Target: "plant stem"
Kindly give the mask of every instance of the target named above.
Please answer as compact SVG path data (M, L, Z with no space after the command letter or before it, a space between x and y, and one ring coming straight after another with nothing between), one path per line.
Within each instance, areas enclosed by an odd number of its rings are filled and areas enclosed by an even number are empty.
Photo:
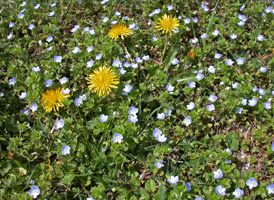
M169 37L168 38L168 34L166 34L166 37L164 49L162 55L161 64L163 62L165 54L168 41Z
M129 55L129 57L131 61L131 62L135 62L134 61L131 56L128 50L127 49L126 45L122 42L124 41L121 41L121 43L123 47L124 48L127 55Z

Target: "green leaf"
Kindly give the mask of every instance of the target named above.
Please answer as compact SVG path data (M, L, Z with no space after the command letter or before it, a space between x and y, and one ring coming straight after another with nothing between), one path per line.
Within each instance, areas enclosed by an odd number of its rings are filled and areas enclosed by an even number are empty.
M73 180L75 178L75 174L67 174L60 180L65 184L70 184Z
M228 135L226 139L226 141L228 144L229 148L233 151L237 150L239 145L239 142L237 138L237 133L233 132L229 132L231 133L228 133Z
M145 185L145 189L149 192L154 192L155 190L155 182L151 179L147 181Z

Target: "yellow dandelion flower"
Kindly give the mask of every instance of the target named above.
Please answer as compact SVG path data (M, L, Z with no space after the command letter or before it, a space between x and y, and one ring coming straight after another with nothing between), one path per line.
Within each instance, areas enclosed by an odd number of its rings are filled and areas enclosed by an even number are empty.
M117 76L113 70L110 67L100 66L98 69L94 70L92 74L89 75L88 82L87 82L89 90L93 90L93 92L98 94L99 96L108 95L110 92L112 87L113 88L117 88L117 86L115 85L119 84L119 81Z
M122 39L125 39L123 38L129 35L131 35L135 32L134 31L130 29L123 24L117 24L119 25L114 25L111 29L108 34L109 37L116 40L120 35Z
M194 49L192 49L187 53L187 57L191 59L194 59L195 57L195 53Z
M62 103L62 101L66 98L70 96L71 95L65 95L62 93L62 89L59 88L55 90L48 90L42 94L41 105L43 105L44 108L46 112L50 113L53 109L54 112L59 111L59 108L65 106Z
M178 29L179 25L179 21L176 17L172 18L172 15L166 15L166 14L161 18L163 19L159 18L159 20L158 18L159 22L157 22L157 26L154 28L157 28L160 32L162 29L162 33L169 33L171 36L171 31L175 32L175 29Z

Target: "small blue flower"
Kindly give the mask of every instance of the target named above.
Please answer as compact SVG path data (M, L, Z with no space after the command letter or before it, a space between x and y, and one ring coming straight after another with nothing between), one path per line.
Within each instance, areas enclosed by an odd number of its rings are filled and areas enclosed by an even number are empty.
M243 65L245 61L244 58L245 57L240 57L242 58L239 58L235 61L237 61L237 65Z
M28 27L29 30L32 30L35 26L32 24L31 23Z
M121 143L123 139L123 135L118 133L114 133L114 135L112 140L114 143L118 143L116 142Z
M207 110L210 112L214 111L215 109L215 108L214 104L210 104L206 106Z
M232 88L235 89L237 89L239 84L240 83L236 82L232 84Z
M199 81L203 79L204 77L204 75L202 73L198 72L196 76L196 77Z
M87 62L87 67L89 68L93 67L94 63L94 61L92 60L88 61Z
M159 169L163 167L164 167L163 160L158 160L160 161L155 162L155 165L157 169Z
M165 119L165 113L158 113L157 115L157 119L161 120Z
M52 79L50 79L44 82L44 83L46 87L50 87L53 83Z
M136 114L130 114L128 117L128 121L131 123L136 123L138 120L138 118Z
M231 36L230 34L230 38L234 40L235 38L236 40L237 36L236 34L232 34Z
M189 116L187 117L183 120L183 123L187 126L189 126L192 122L192 120Z
M96 54L96 60L100 60L102 58L102 54L100 53L101 54Z
M234 197L235 195L235 198L239 199L240 198L244 195L244 191L238 188L237 187L233 193Z
M248 105L252 107L256 105L257 103L257 99L256 98L252 98L251 101L250 99Z
M20 97L19 95L19 99L25 99L27 96L27 92L21 92Z
M211 65L211 66L208 67L208 72L214 74L216 70L216 68L215 67Z
M70 89L68 88L64 89L62 91L63 96L64 95L66 95L70 93Z
M187 106L187 110L193 110L195 107L196 106L194 102L190 102Z
M20 13L19 13L18 17L19 19L23 19L25 15L26 14Z
M121 94L126 95L130 92L131 92L131 91L133 88L134 87L128 84L127 83L123 89L123 93ZM137 112L138 112L138 111L137 110Z
M63 155L67 155L70 154L71 147L67 145L66 146L62 146L61 150L62 148L62 153Z
M201 36L201 39L205 39L209 37L208 36L207 33L203 33Z
M255 178L251 177L250 179L246 181L246 185L251 189L252 189L258 186L258 183Z
M54 58L54 62L59 63L63 62L62 61L62 56L59 56L55 55Z
M258 89L255 85L252 90L254 92L258 91Z
M196 17L192 18L192 20L195 24L196 23L198 22L198 19L199 18Z
M10 29L12 27L16 24L14 23L10 23L9 26Z
M237 114L241 114L243 112L243 108L241 107L239 107L235 109L237 110L233 111Z
M232 151L228 148L225 150L228 154L229 152L229 155L232 155Z
M241 21L237 23L239 26L243 26L245 23L245 21Z
M122 66L122 62L118 60L113 60L112 66L117 67L121 67Z
M193 38L195 39L190 39L190 41L193 45L194 44L198 42L198 38Z
M265 95L265 93L264 89L261 89L261 87L258 91L259 94L261 95Z
M157 141L162 143L165 142L166 142L167 138L164 133L163 135L162 133L162 135L158 135L156 138Z
M272 143L271 148L273 152L274 150L274 143Z
M90 30L87 32L91 35L94 35L95 34L95 30L93 29L91 30Z
M168 5L167 8L170 12L171 9L172 11L174 7L172 6L174 5Z
M188 86L191 88L195 88L196 86L196 82L192 81L194 82L188 82Z
M138 108L134 107L135 106L130 106L128 113L128 114L135 115L138 113Z
M214 58L216 59L220 59L222 56L222 54L220 53L215 53Z
M104 17L102 21L102 22L106 23L109 19L108 17Z
M51 36L47 36L49 37L45 40L49 43L53 40L53 37Z
M219 30L215 30L211 33L215 36L219 36L218 35L220 31Z
M31 196L33 196L34 199L36 199L38 195L39 197L40 194L40 190L38 186L35 185L34 184L29 192L30 197Z
M260 72L262 73L266 73L267 69L266 67L261 66L259 69Z
M89 197L85 200L96 200L94 198L90 197Z
M179 180L179 177L177 176L171 176L168 180L167 178L168 183L172 184L176 184Z
M80 52L80 48L79 47L75 47L73 51L71 52L75 54L79 52Z
M221 169L217 169L219 170L213 171L214 177L215 179L219 179L223 177L223 173Z
M13 36L13 34L11 32L7 37L8 40L12 38Z
M257 38L258 41L263 41L265 39L264 36L265 35L259 35Z
M64 127L64 121L65 120L62 119L58 120L55 122L54 129L60 129Z
M201 197L197 197L197 198L194 199L196 200L205 200Z
M191 183L190 182L186 182L185 185L187 188L186 192L187 190L187 192L190 191L191 191Z
M94 47L92 46L90 46L86 48L86 49L89 54L92 50L93 52Z
M214 95L210 95L208 99L210 101L213 103L218 99L218 97Z
M99 120L101 122L106 122L108 119L108 115L101 114Z
M65 77L61 77L63 78L59 79L59 82L62 84L67 83L68 79Z
M29 110L28 109L24 109L20 111L22 112L20 113L24 113L23 114L28 116L29 114Z
M16 82L16 78L12 78L10 79L9 80L9 85L13 85L14 86Z
M246 5L245 4L241 6L239 10L242 11L244 10Z
M71 31L73 33L77 31L80 27L79 25L75 25Z
M189 24L191 22L190 18L186 18L185 20L184 18L184 23L187 24Z
M35 103L34 103L30 106L30 110L33 112L36 112L34 111L38 110L38 105Z
M141 58L145 61L148 61L149 59L149 55L146 55Z
M175 87L170 84L169 84L164 88L170 93L168 94L172 94L174 90Z
M176 58L174 58L171 62L172 65L177 65L179 62L180 61Z
M40 4L36 4L36 6L34 6L34 9L36 9L40 8Z
M227 193L224 192L226 192L226 188L224 188L220 185L218 185L215 190L216 193L222 196L223 196Z
M265 109L270 110L271 108L271 103L269 102L265 102L264 105Z
M160 129L156 128L153 130L153 137L155 137L155 138L160 135L162 135L162 131Z
M234 63L235 62L230 59L229 59L225 61L225 64L228 66L232 66Z
M266 188L268 192L268 194L274 194L274 184L271 184L266 187Z
M55 11L51 11L48 16L50 16L50 17L54 15L55 13Z

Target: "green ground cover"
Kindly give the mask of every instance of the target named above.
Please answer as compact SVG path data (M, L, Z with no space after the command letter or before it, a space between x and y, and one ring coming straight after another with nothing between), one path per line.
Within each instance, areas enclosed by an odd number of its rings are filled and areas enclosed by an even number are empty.
M274 143L274 123L272 101L274 93L274 74L271 70L274 66L274 2L259 0L248 1L236 0L201 1L161 0L116 0L85 0L27 1L12 0L0 2L1 15L0 38L0 134L0 199L77 199L158 200L191 199L195 200L242 199L274 199L274 169L273 165Z

